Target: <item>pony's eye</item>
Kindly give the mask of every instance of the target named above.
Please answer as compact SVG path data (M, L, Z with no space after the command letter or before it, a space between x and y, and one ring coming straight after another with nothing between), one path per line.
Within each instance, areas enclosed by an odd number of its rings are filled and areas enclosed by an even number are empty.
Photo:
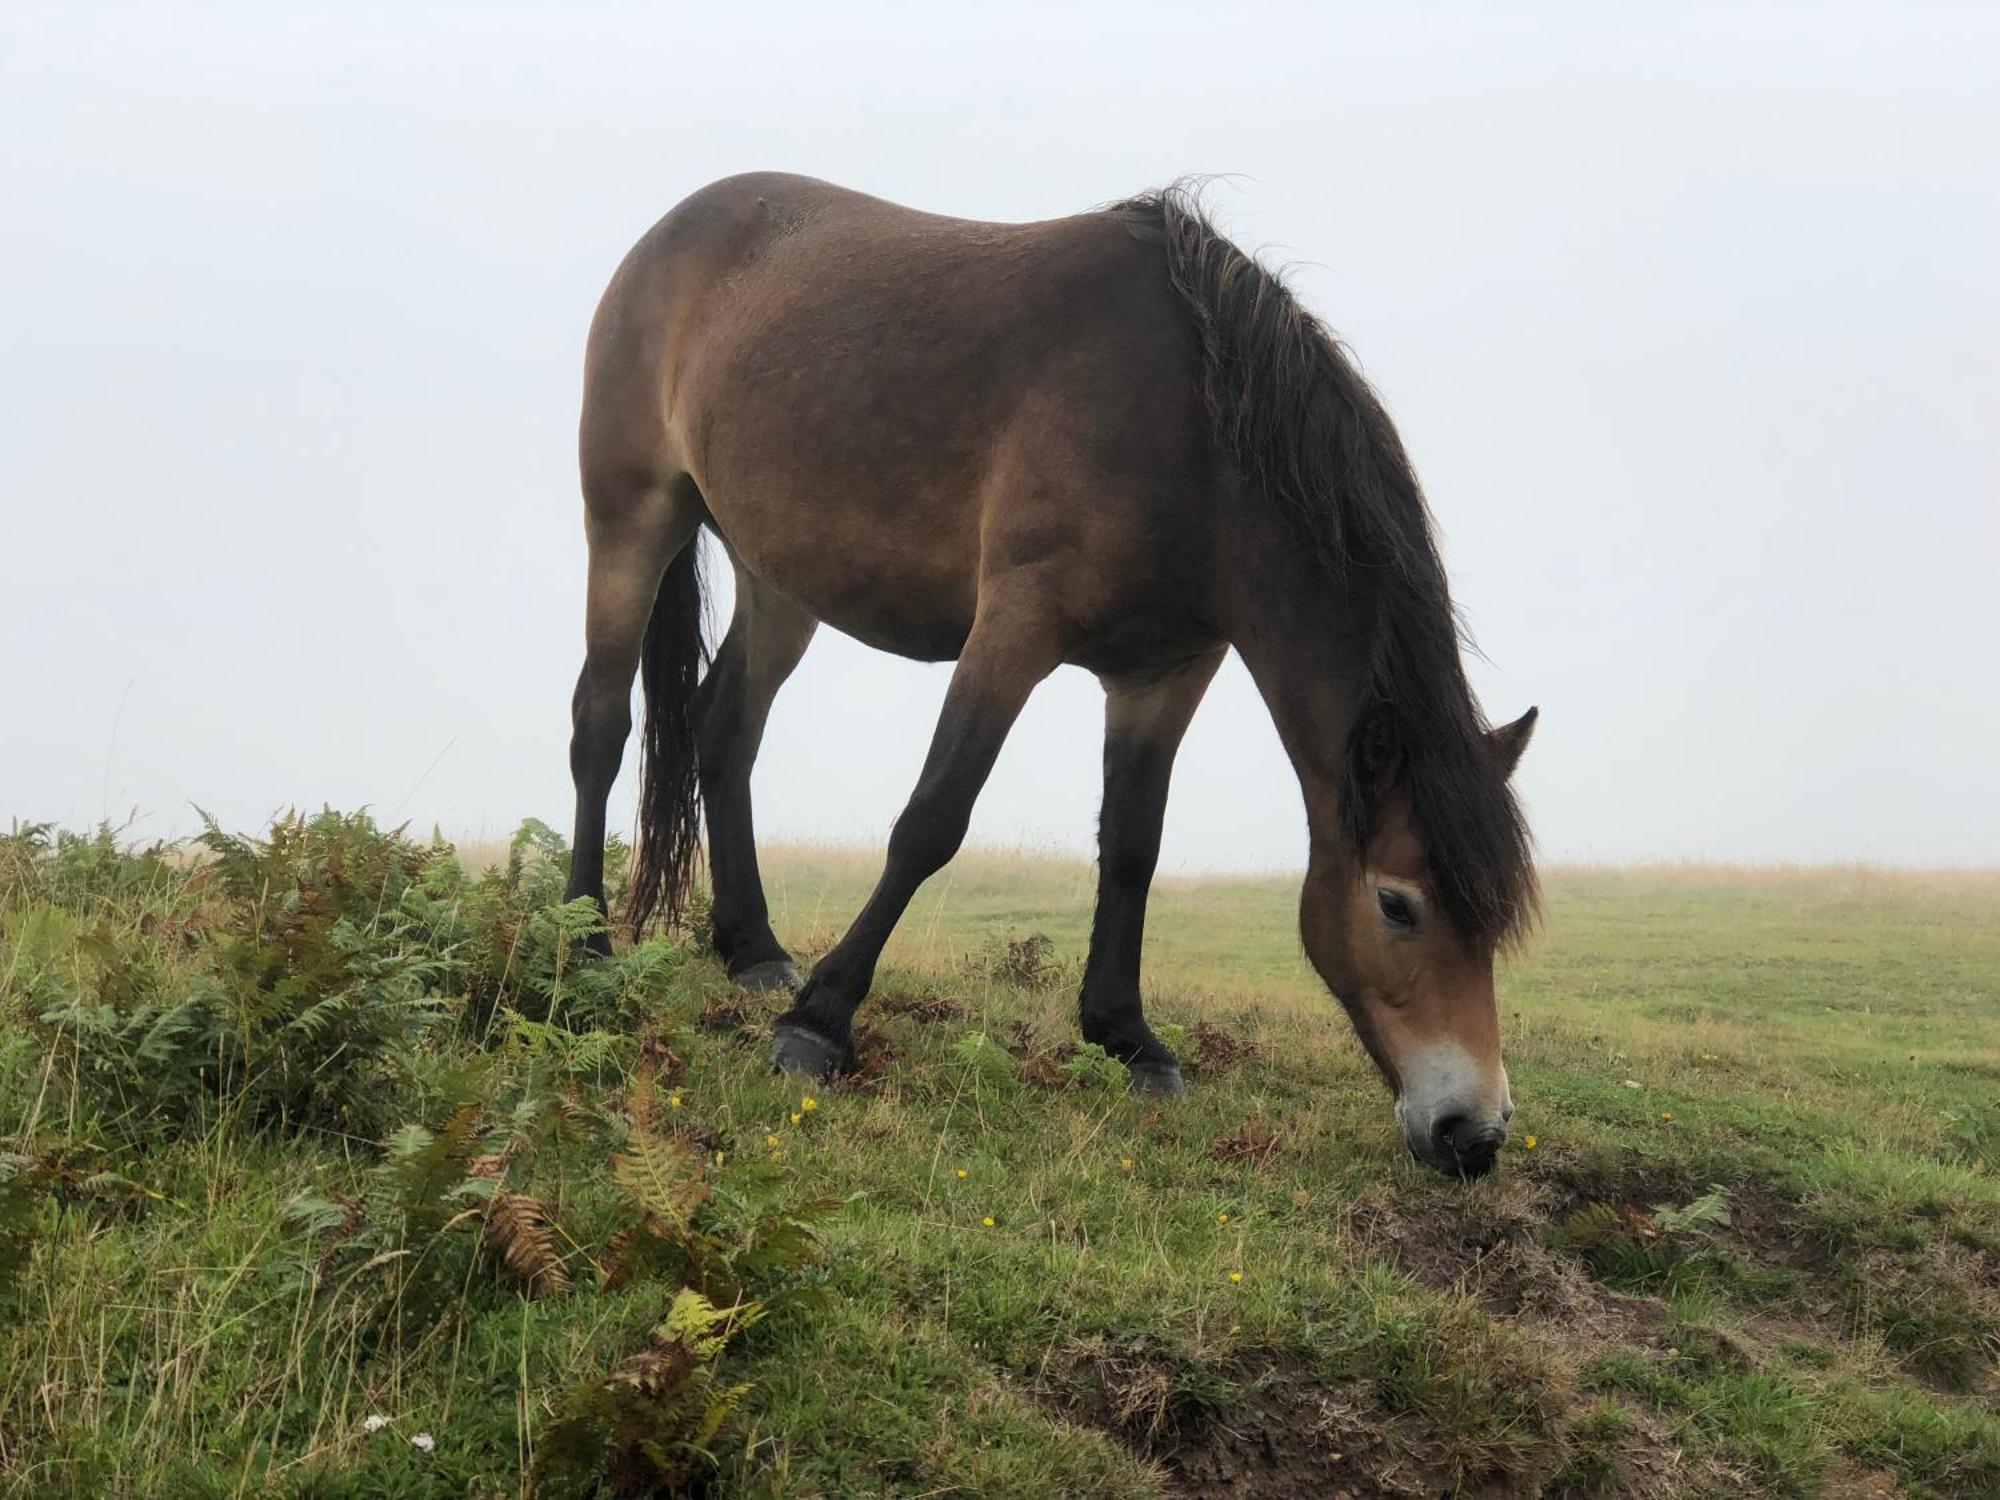
M1385 887L1378 889L1377 895L1379 908L1384 919L1393 927L1406 930L1413 929L1417 922L1417 909L1409 898L1400 892Z

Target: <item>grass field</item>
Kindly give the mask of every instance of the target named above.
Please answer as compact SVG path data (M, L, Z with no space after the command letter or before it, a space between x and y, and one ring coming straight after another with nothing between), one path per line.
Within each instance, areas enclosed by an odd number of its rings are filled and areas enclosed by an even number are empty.
M1116 1065L1069 1045L1093 873L1062 860L968 854L921 892L879 976L857 1078L808 1092L766 1071L770 1003L743 999L700 952L657 941L598 965L580 960L581 914L553 905L563 856L542 830L488 870L333 815L163 858L30 829L0 846L0 1494L474 1496L679 1492L761 1496L2000 1495L2000 874L1683 868L1549 871L1545 929L1499 979L1517 1115L1500 1171L1472 1186L1439 1180L1406 1158L1378 1081L1296 949L1293 879L1164 880L1148 928L1149 1013L1177 1035L1193 1094L1168 1105L1126 1095ZM829 943L874 874L871 855L796 848L766 858L775 921L804 955Z

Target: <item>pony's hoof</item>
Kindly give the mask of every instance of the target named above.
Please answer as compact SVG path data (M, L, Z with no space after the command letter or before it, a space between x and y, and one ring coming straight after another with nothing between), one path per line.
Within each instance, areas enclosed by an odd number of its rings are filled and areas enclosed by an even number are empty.
M1128 1065L1128 1081L1132 1092L1167 1097L1185 1097L1187 1090L1177 1063L1164 1063L1142 1061Z
M779 1023L773 1029L773 1071L801 1075L817 1081L828 1080L840 1071L846 1060L843 1050L820 1036L795 1024Z
M753 993L780 991L795 993L802 987L803 981L795 965L788 959L774 959L755 964L732 977L732 982L745 991Z

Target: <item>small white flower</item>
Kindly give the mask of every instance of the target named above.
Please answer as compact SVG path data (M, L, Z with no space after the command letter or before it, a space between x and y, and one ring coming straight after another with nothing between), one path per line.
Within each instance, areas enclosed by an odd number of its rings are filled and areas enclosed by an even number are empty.
M388 1418L380 1414L370 1414L364 1420L362 1424L364 1432L371 1434L381 1431L388 1425Z
M412 1436L409 1440L411 1446L427 1454L433 1452L436 1446L436 1441L432 1434L425 1432L420 1432Z
M1627 1088L1636 1090L1642 1087L1638 1080L1628 1079L1623 1080L1623 1086Z

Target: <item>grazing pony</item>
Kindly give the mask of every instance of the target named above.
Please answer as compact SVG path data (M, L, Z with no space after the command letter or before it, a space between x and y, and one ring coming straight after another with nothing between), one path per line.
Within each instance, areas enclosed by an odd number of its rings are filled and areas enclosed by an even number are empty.
M1187 190L1172 188L1070 218L1014 225L932 216L804 177L755 173L702 188L647 231L612 277L589 335L580 446L589 558L585 664L574 694L571 763L578 798L569 896L602 899L605 806L630 728L634 672L644 683L643 775L631 923L680 916L706 810L714 947L740 983L797 990L774 1035L777 1066L820 1078L852 1064L851 1026L885 943L919 885L952 857L1006 735L1035 685L1063 662L1093 671L1107 692L1098 896L1080 1002L1081 1033L1127 1064L1136 1087L1179 1093L1178 1062L1144 1021L1139 979L1145 909L1177 745L1226 650L1239 652L1271 714L1302 788L1311 842L1299 917L1304 948L1388 1082L1408 1148L1440 1171L1474 1177L1492 1168L1512 1107L1496 1021L1494 953L1533 919L1537 891L1529 838L1508 783L1536 717L1489 729L1464 677L1457 623L1419 482L1382 405L1331 335L1276 278L1219 233ZM854 924L802 981L770 924L753 841L750 776L771 703L822 621L886 652L956 663L920 778L891 833L884 872ZM698 531L714 533L735 572L735 614L711 661L703 638Z

